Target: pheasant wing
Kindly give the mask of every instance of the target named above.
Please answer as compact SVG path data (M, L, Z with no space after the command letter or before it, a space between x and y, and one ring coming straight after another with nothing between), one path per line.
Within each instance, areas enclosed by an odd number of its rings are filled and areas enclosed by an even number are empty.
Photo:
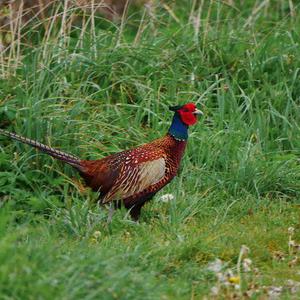
M115 200L124 199L140 192L159 182L165 176L166 170L166 164L165 159L166 158L162 157L157 159L136 164L124 163L122 167L118 177L112 188L105 196L102 201L102 203L106 203Z

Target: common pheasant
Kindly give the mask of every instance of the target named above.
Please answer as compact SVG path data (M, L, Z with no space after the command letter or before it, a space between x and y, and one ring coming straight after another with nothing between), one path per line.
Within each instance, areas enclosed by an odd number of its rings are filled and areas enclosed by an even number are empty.
M188 137L188 127L197 123L197 115L203 114L192 102L181 106L173 106L168 108L175 113L172 122L167 134L163 137L155 140L151 142L132 149L113 154L99 160L83 160L75 156L50 147L35 141L4 130L0 128L0 134L4 135L13 139L32 146L47 154L68 164L77 169L87 185L95 191L101 193L99 199L101 204L114 203L115 207L119 207L122 200L125 207L130 210L131 217L135 220L139 218L141 209L145 202L151 199L155 194L172 180L177 173L186 145Z

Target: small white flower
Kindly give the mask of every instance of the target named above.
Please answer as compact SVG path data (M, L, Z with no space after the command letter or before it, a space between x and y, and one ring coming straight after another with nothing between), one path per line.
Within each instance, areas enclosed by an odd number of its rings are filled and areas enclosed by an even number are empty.
M165 203L166 203L173 200L175 198L173 194L165 194L160 197L160 201L164 202Z
M292 294L294 294L298 292L299 291L300 283L300 282L289 279L289 280L286 281L286 284Z
M101 232L100 231L96 231L93 233L93 237L97 239L100 238L101 234Z
M243 260L243 264L242 262L244 272L249 272L251 271L251 267L250 267L252 263L252 260L248 258L246 258Z
M293 235L295 230L294 227L289 227L288 229L288 233L289 235Z
M211 288L211 294L215 296L217 296L219 293L219 288L216 286L215 286Z
M296 244L294 240L290 240L288 243L288 244L290 247L294 247L295 245Z
M268 293L268 296L270 296L270 299L274 299L278 298L281 294L283 290L283 287L281 286L270 286L267 293Z
M209 263L207 269L215 273L219 273L222 270L223 266L223 262L218 258L214 261Z

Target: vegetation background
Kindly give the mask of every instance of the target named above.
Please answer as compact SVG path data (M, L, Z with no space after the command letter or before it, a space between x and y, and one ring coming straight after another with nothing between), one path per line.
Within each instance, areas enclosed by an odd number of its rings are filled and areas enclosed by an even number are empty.
M190 138L179 176L144 208L140 222L134 223L123 209L116 213L111 224L107 224L107 211L95 204L97 195L84 188L78 181L79 177L72 169L26 146L0 136L0 299L190 299L271 298L277 296L286 299L299 297L300 271L298 259L300 236L300 167L299 163L300 145L300 31L299 5L294 0L169 1L151 1L144 6L130 6L113 22L98 15L94 9L84 11L63 1L47 17L21 22L20 13L1 35L2 45L0 56L0 126L82 157L94 159L144 143L165 134L172 118L167 105L191 101L199 103L206 115L190 131ZM9 7L2 10L2 14L9 18L13 15ZM173 194L174 200L166 201L164 194Z

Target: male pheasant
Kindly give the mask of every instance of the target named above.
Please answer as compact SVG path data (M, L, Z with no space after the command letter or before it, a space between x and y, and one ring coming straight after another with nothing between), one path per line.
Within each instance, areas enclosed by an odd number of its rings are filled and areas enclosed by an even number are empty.
M147 144L142 145L136 148L116 153L99 160L83 160L75 156L50 147L35 141L4 130L0 129L0 134L4 135L21 142L32 146L47 154L68 164L77 169L85 181L87 185L95 191L100 193L100 204L112 203L119 208L120 200L123 201L125 207L130 210L131 217L135 220L139 218L141 209L145 202L149 200L161 189L172 180L177 173L186 145L188 137L188 127L197 123L197 115L203 114L192 102L181 106L174 106L169 108L174 112L173 121L166 135Z

